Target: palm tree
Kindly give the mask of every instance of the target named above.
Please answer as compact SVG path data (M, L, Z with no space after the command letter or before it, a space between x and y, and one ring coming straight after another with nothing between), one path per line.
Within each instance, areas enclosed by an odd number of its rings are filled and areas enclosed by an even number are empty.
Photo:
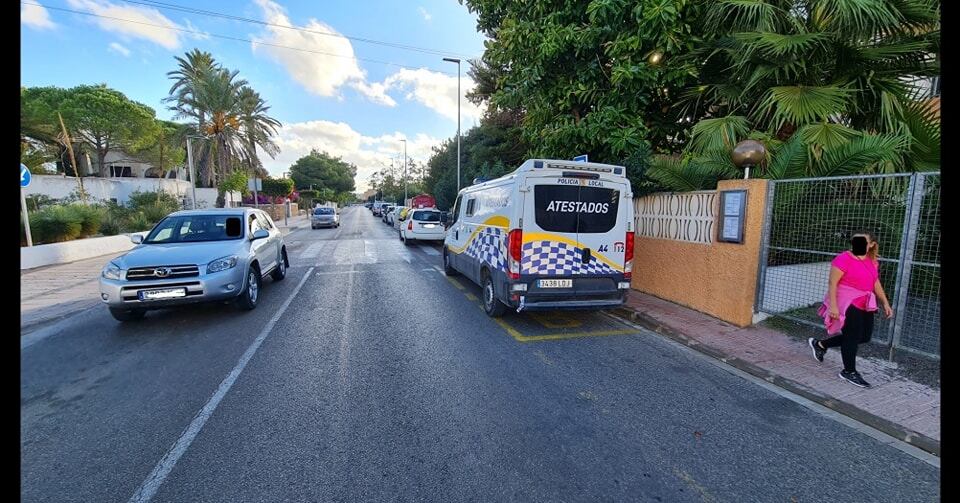
M240 89L238 98L240 105L240 120L242 132L243 157L248 171L261 177L266 177L267 173L263 168L256 151L257 146L273 158L279 153L279 148L272 139L281 123L267 114L270 108L257 92L248 86L244 86Z
M175 59L178 63L178 69L168 72L167 76L175 81L169 90L169 95L164 101L173 103L170 109L177 112L177 118L183 118L187 117L196 119L198 129L203 127L206 116L206 110L199 108L195 100L200 85L212 72L221 66L215 62L211 53L194 49L183 57L175 56Z
M711 183L711 179L737 173L729 158L730 147L748 136L765 142L772 157L760 175L772 178L839 175L868 171L899 171L937 168L939 164L939 119L917 101L921 96L917 80L939 75L939 4L934 0L721 0L712 5L705 19L706 45L689 56L700 63L699 83L683 95L681 105L690 116L707 116L695 125L683 159L657 160L648 175L673 187L696 182Z

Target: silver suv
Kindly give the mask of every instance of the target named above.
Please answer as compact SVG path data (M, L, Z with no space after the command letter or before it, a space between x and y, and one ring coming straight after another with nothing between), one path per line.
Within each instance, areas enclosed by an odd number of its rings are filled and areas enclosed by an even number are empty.
M127 321L142 318L147 310L191 303L235 299L242 309L253 310L259 301L263 277L269 273L276 282L284 279L289 263L282 235L269 216L260 210L247 208L196 210L175 212L163 219L146 236L134 235L130 237L138 246L110 262L102 271L100 281L101 299L116 320Z

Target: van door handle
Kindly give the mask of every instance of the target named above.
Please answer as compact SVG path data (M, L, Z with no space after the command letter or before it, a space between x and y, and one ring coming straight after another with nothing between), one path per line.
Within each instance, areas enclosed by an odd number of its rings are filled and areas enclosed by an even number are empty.
M591 256L591 250L588 248L584 248L582 251L582 263L586 264L590 262Z

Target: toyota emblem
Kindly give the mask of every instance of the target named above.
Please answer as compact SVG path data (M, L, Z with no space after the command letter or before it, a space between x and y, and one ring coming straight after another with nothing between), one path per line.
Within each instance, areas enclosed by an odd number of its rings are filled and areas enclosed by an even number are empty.
M168 276L171 272L170 268L169 268L163 267L165 268L156 268L153 272L154 275L159 278L163 278Z

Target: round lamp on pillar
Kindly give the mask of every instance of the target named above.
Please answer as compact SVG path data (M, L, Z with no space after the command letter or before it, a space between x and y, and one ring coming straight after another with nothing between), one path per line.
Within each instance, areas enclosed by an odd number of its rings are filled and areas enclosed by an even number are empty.
M766 151L764 146L761 142L753 140L744 140L737 144L732 151L732 159L735 165L743 169L745 174L744 179L748 179L750 168L759 164L765 159Z

